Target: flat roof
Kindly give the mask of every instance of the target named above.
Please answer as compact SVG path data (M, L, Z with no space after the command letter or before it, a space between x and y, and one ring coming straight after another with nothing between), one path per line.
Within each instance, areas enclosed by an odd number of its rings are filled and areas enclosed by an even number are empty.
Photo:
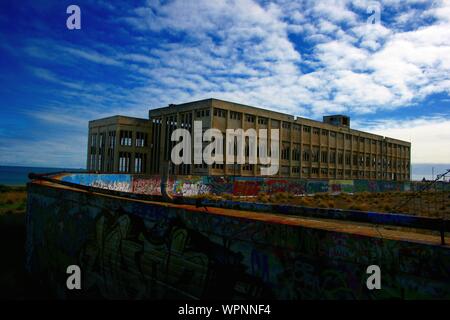
M115 116L111 116L103 118L91 120L90 119L89 123L97 122L114 121L112 120L116 121L121 119L125 119L129 120L146 122L149 120L144 118L139 118L127 116L121 115L113 115Z

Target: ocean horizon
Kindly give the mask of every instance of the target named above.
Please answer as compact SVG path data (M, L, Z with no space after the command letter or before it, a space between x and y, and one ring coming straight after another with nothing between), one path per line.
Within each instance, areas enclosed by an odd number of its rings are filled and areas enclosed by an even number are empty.
M15 186L24 186L29 181L28 176L29 173L39 173L37 174L65 171L83 171L86 169L74 168L66 168L44 167L38 167L16 166L0 166L0 185Z

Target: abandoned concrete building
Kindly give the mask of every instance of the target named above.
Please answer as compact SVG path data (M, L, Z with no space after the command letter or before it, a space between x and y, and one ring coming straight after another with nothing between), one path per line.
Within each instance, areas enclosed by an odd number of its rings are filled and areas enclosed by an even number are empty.
M162 174L167 172L176 175L260 176L260 164L188 164L174 165L170 161L172 147L177 143L170 140L172 132L178 128L185 128L191 133L194 121L202 121L203 130L215 127L225 134L226 129L267 129L269 133L273 129L280 129L280 162L277 176L308 179L354 179L377 180L406 181L410 180L411 143L356 130L350 128L350 119L342 115L324 116L322 122L217 99L207 99L149 110L149 119L141 119L122 116L114 116L89 122L89 137L87 155L87 169L91 171L123 173L150 174Z

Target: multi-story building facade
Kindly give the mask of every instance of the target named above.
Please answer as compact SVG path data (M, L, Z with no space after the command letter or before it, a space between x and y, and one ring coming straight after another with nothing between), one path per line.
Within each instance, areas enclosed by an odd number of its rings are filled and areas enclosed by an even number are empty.
M260 176L261 164L240 164L189 164L173 165L170 160L172 147L178 142L172 142L170 138L173 131L178 128L183 128L192 133L195 121L201 121L203 131L212 128L218 129L225 135L226 129L263 129L267 129L269 137L272 129L278 129L280 134L280 161L277 176L310 179L364 179L402 181L410 180L411 143L356 130L350 128L350 118L341 115L325 116L321 122L240 104L215 99L214 98L149 110L149 120L138 119L148 131L148 146L143 148L148 155L144 173L153 174L164 174L168 171L172 174L191 175L207 175ZM90 137L102 130L94 131L98 123L104 119L90 122ZM129 152L132 163L136 151L133 146L124 146L123 152ZM115 171L123 172L119 162L111 164ZM132 168L126 168L132 173L140 173ZM90 165L88 160L88 169L98 168ZM245 157L248 161L247 147ZM91 147L91 151L96 149Z
M148 119L143 119L121 116L114 116L102 119L89 121L89 137L87 153L87 169L91 171L106 172L148 173L149 150L148 141L151 127Z

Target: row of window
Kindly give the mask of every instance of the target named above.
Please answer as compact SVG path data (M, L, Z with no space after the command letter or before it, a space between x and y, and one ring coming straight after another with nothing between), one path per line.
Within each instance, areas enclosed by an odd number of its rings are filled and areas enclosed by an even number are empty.
M128 130L120 130L120 145L125 146L132 146L133 138L133 132ZM96 134L96 133L91 135L91 146L94 150L97 146L97 140L99 148L103 148L105 145L105 140L104 133ZM135 147L147 147L147 142L148 134L143 132L136 132L135 141ZM116 144L116 131L108 131L108 146L110 149L114 149Z
M219 117L226 118L226 114L227 114L226 110L220 109L215 108L214 111L214 116Z
M250 123L254 123L256 118L254 117L256 116L250 115L246 115L245 119L246 121L246 122Z
M136 147L144 147L146 146L147 134L142 132L136 132Z
M311 127L314 135L329 136L333 138L337 138L341 140L345 139L349 141L353 139L354 142L366 143L369 144L382 146L382 141L353 135L349 134L339 133L334 131L330 131L326 129L322 129L308 126L303 126L303 132L307 133L311 133ZM387 143L386 145L387 147L396 149L399 148L405 151L405 152L409 152L409 147L395 144L393 143ZM227 110L215 108L214 111L214 115L216 116L225 118L227 115ZM241 120L241 113L232 111L230 111L230 118L232 119ZM255 116L246 114L245 117L245 121L251 123L255 123ZM261 117L258 117L258 124L267 125L269 119ZM287 130L291 130L291 123L282 121L282 128ZM301 126L293 123L292 127L294 131L300 131ZM275 120L272 120L272 127L277 128L279 121Z
M310 161L314 163L329 163L333 164L336 163L340 165L344 164L350 166L350 165L359 166L374 167L383 165L383 167L409 170L409 161L399 159L383 158L374 155L351 153L344 154L340 152L333 151L329 152L325 150L320 151L319 149L309 150L311 149L303 149L303 154L299 148L295 148L291 151L291 147L287 146L286 147L282 147L280 156L281 160L287 160L300 161L301 159L306 162ZM244 155L248 158L250 154L250 150L247 141L244 147ZM234 154L237 154L237 145L234 143ZM259 155L259 149L257 146L256 154L257 158ZM270 150L267 150L269 154L270 157Z
M409 170L409 165L408 163L404 163L387 161L386 163L383 163L383 168L386 168L392 170L401 170L403 169L405 171ZM214 163L212 166L215 169L223 169L223 165ZM208 165L204 164L202 165L195 165L195 168L199 169L201 168L206 169ZM364 167L371 168L369 167L375 168L377 167L376 165L372 165L372 166L367 165ZM378 164L378 169L379 168L381 168L381 164ZM318 163L318 161L312 161L312 163ZM321 163L327 163L323 161L322 161ZM365 165L361 165L362 168ZM250 163L245 163L248 164Z
M120 132L120 145L125 146L132 146L132 131L128 131L122 130Z
M263 125L267 125L268 123L268 119L266 118L258 117L258 124Z
M281 166L280 171L281 175L289 175L289 171L293 174L300 174L300 170L303 176L326 176L346 178L375 178L391 180L409 180L409 173L400 174L391 172L383 172L355 170L348 170L329 168L306 167L292 166L294 167ZM253 164L246 164L241 166L243 171L253 172L255 165ZM211 167L214 169L224 169L224 164L215 164ZM234 168L229 168L228 173L232 173ZM238 171L240 171L239 166L235 166ZM205 169L208 166L204 164ZM196 166L202 167L202 165L198 165Z
M241 120L241 113L237 112L230 111L230 119L239 120Z
M392 160L388 158L383 158L374 156L359 154L351 154L347 153L345 156L345 165L357 165L369 167L381 166L382 162L384 167L402 169L409 169L409 162L404 160ZM343 164L344 162L344 154L340 153L337 154L333 151L329 153L328 151L310 150L303 150L303 161L319 162L326 163L334 163ZM301 151L297 148L292 150L292 154L290 151L290 147L283 147L281 151L281 160L287 160L300 161L300 157Z
M131 172L132 158L132 154L129 152L119 152L119 172L124 173L129 173ZM146 172L146 169L147 155L142 153L135 153L134 156L134 165L133 167L134 173L142 173Z
M210 110L208 109L204 109L202 110L197 110L196 113L196 117L198 118L209 117L210 115Z
M134 173L146 173L146 167L147 155L144 153L134 153L134 164L131 163L132 155L130 152L119 152L119 164L118 171L122 173L130 173L132 168ZM114 160L114 156L108 156L107 163L105 167L104 159L102 154L94 154L90 156L89 166L89 170L96 171L107 171L111 172L115 170L113 166Z
M227 110L220 109L218 108L214 108L214 116L219 117L226 118L227 116ZM241 120L242 114L242 113L237 112L233 111L229 111L229 115L230 119L237 120ZM245 116L244 120L249 123L255 123L256 119L257 118L253 115L245 114ZM265 125L267 125L269 119L265 118L258 118L258 124Z
M314 135L329 136L333 138L337 138L341 140L345 139L349 141L353 139L354 142L366 143L369 144L382 146L382 141L353 135L349 134L339 133L325 129L323 129L312 127L312 131ZM389 148L393 148L395 149L400 148L402 151L409 152L409 147L395 144L393 143L388 143L384 145ZM216 108L214 108L214 116L226 118L227 114L227 110ZM199 118L204 117L209 117L209 109L204 109L202 110L197 110L195 115ZM240 120L242 113L237 112L233 111L229 111L230 115L230 119ZM245 121L250 123L254 123L256 118L254 115L245 114ZM258 124L267 125L269 119L261 117L258 117ZM291 129L291 123L282 121L282 128L287 130ZM307 133L311 132L311 126L303 126L303 132ZM278 128L279 121L275 120L272 120L272 125L274 128ZM300 125L294 124L292 127L294 131L300 131Z

